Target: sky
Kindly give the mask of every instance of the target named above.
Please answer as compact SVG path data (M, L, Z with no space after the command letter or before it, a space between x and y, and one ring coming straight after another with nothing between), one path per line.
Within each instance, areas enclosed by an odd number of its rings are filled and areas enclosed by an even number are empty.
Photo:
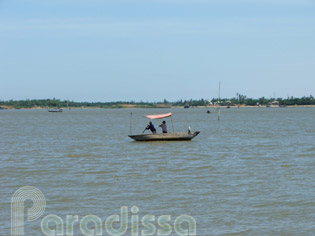
M0 100L7 100L57 98L63 100L86 101L164 101L176 101L182 99L211 99L218 96L219 81L221 84L221 97L233 98L238 93L254 98L265 97L297 97L315 95L315 0L309 0L0 0Z

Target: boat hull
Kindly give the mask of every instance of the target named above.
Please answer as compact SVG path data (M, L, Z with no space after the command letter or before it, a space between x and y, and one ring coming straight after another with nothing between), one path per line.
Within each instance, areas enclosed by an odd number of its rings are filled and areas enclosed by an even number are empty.
M48 109L48 112L61 112L64 110L60 108L56 108L58 109Z
M148 134L134 135L130 135L128 136L136 141L189 141L195 137L200 133L198 130L197 132L189 133L191 132L179 133L171 133L153 134Z

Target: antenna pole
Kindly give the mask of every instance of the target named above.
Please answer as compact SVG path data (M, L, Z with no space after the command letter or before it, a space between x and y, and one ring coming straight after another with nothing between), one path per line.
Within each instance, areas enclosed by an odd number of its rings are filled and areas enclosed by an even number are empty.
M171 119L173 132L174 134L174 127L172 117L171 115Z
M217 104L218 102L218 120L220 120L220 81L219 83L219 89L218 100Z
M130 114L130 134L132 134L132 111Z

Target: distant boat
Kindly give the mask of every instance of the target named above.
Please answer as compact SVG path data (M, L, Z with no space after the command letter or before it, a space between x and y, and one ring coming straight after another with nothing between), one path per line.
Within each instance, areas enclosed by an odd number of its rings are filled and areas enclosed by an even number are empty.
M230 108L231 104L231 101L228 101L226 102L227 108Z
M184 105L185 110L186 109L190 108L190 106L188 105Z
M48 112L61 112L64 110L61 108L51 108L53 109L48 109Z
M195 137L201 132L198 131L194 132L190 130L190 127L187 132L174 133L174 127L173 129L173 133L169 133L149 134L128 135L128 136L136 141L189 141ZM161 119L165 118L170 117L174 114L171 113L165 113L167 114L150 115L146 116L147 118L152 119ZM172 121L172 125L173 127L173 123ZM131 125L131 120L130 123Z

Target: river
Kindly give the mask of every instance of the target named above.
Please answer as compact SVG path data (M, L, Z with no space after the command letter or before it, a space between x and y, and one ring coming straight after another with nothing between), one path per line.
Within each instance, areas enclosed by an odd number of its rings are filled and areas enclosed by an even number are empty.
M101 230L102 235L109 235L105 225L108 218L113 215L120 215L122 207L128 207L128 231L124 235L131 235L131 217L137 220L139 235L147 229L141 222L145 216L151 216L151 233L155 235L167 229L157 221L167 215L168 235L177 235L175 220L185 214L195 221L197 235L315 235L315 108L241 108L221 109L221 120L217 120L216 110L212 108L210 114L206 113L207 109L195 109L79 109L65 110L61 113L50 113L45 110L0 110L0 117L0 188L0 235L11 235L11 200L15 191L25 186L31 186L41 192L45 198L46 206L38 218L28 221L25 217L30 214L27 210L34 204L31 200L25 200L23 225L25 235L44 235L42 223L50 215L58 216L62 221L63 235L66 235L67 214L78 216L78 221L73 225L74 235L87 235L80 227L83 218L89 215L93 215L102 221ZM131 111L132 113L132 134L141 133L148 122L144 115L173 112L174 131L187 131L188 126L201 133L190 142L135 142L129 138ZM171 119L166 119L168 130L172 130ZM55 223L50 222L47 230L56 229ZM184 221L181 229L189 229L190 225ZM152 121L157 128L161 120ZM112 227L119 228L119 222L115 222ZM88 229L94 228L90 221Z

